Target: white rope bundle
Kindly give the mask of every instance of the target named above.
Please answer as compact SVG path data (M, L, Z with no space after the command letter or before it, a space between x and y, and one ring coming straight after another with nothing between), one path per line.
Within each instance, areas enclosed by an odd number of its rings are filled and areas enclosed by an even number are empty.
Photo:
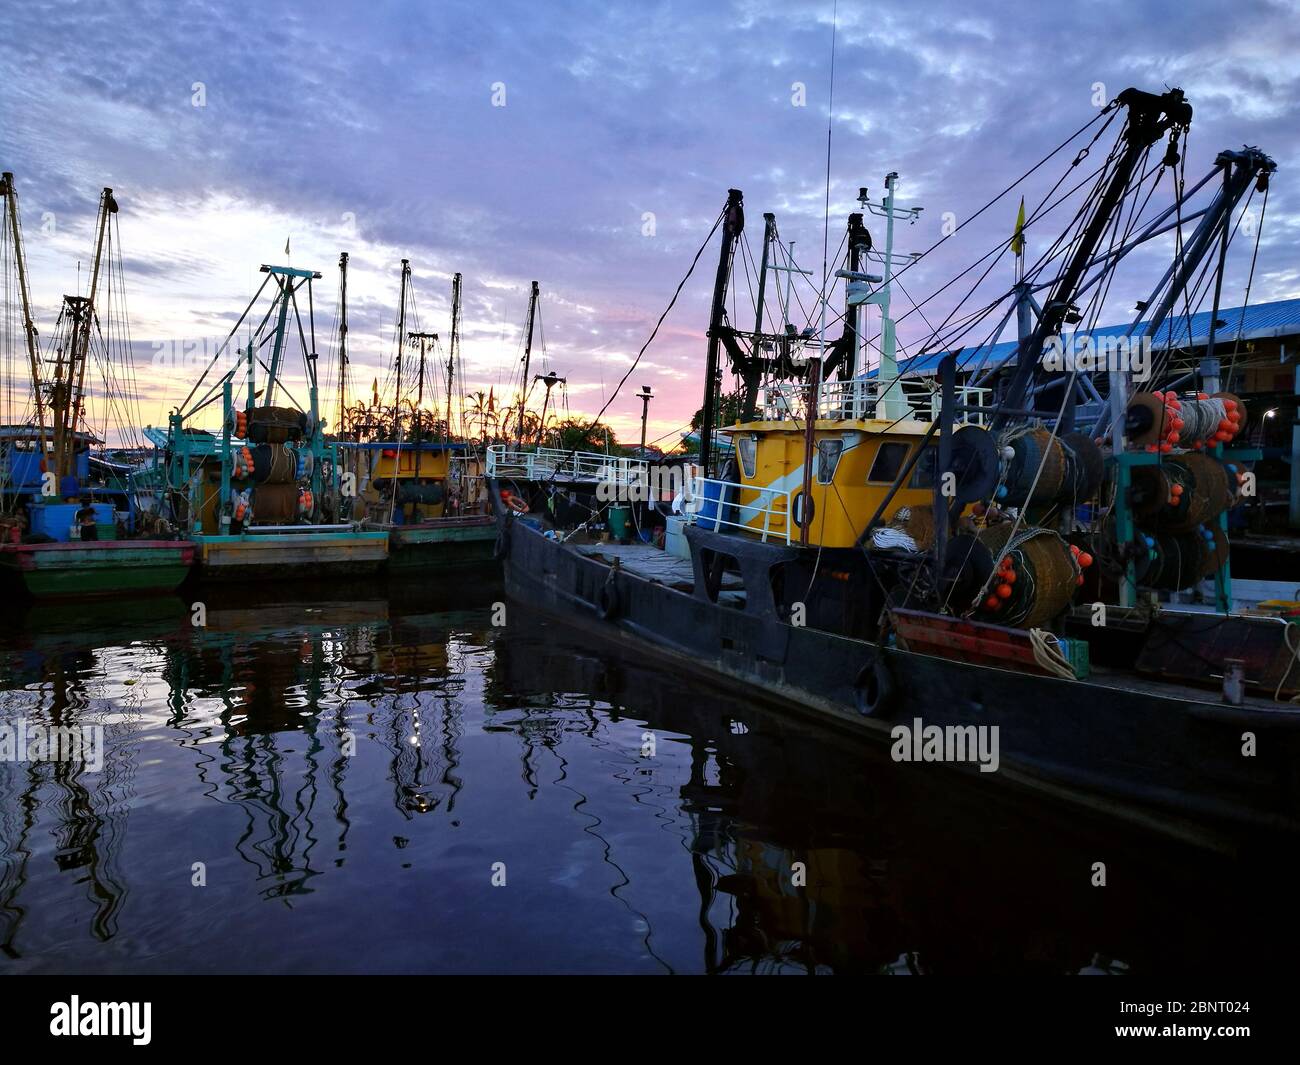
M1183 427L1179 432L1179 446L1183 448L1190 447L1194 442L1208 443L1210 438L1219 430L1220 424L1229 417L1223 398L1210 398L1203 400L1186 399L1181 401L1181 408L1179 414L1183 421Z
M875 547L882 548L901 548L911 551L917 551L917 546L914 538L901 530L888 526L880 526L872 532L872 542Z
M1289 678L1293 669L1300 660L1300 647L1293 643L1292 637L1295 626L1288 622L1284 631L1284 639L1292 657L1275 690L1274 701L1281 701L1281 690ZM1291 698L1290 702L1300 702L1300 696Z
M1057 637L1046 630L1034 628L1030 630L1031 645L1036 662L1053 676L1069 680L1077 680L1076 674L1061 650Z

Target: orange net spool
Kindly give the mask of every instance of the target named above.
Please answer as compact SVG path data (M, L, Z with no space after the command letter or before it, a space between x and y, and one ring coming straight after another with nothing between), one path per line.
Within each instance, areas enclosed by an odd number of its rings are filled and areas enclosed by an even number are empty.
M306 431L307 419L305 414L297 409L271 406L253 407L247 414L247 438L256 443L278 444L302 439Z
M976 608L983 619L1018 628L1033 628L1045 625L1067 608L1074 595L1084 568L1092 562L1091 557L1082 555L1052 531L1040 527L1019 528L1012 539L1014 523L1007 522L976 531L974 540L987 557L973 560L980 569L992 575L985 581L985 592Z
M255 489L254 507L258 524L288 524L296 521L299 513L299 490L296 484L261 484Z
M1171 390L1167 392L1137 392L1129 402L1126 418L1126 433L1133 444L1148 451L1167 453L1176 449L1197 451L1232 442L1247 426L1247 410L1241 400L1231 393L1221 392L1211 396L1202 393L1181 398Z

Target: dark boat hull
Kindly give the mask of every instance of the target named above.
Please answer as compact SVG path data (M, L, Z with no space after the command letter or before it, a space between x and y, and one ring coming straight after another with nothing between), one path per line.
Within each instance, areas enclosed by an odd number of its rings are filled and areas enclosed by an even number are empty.
M1189 688L1162 695L1140 687L1068 681L889 648L759 616L620 571L614 573L615 596L603 592L612 569L501 513L498 553L503 557L507 594L577 621L603 637L628 642L690 672L740 684L759 701L777 703L836 727L869 733L890 744L897 725L998 726L1000 767L984 775L970 762L952 766L1205 844L1230 848L1256 836L1300 831L1300 717L1291 712L1227 706ZM863 688L879 659L893 693L868 715L861 712ZM1244 733L1254 733L1256 755L1243 756Z

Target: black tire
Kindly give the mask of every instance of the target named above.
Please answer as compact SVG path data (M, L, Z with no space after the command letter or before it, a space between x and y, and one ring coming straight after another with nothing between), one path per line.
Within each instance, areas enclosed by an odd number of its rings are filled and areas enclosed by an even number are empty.
M883 655L875 654L860 670L854 683L855 702L857 710L862 716L879 718L886 716L894 700L895 688L892 675Z
M599 615L603 620L614 620L618 616L621 606L620 594L612 570L610 574L602 585L599 593L597 607Z

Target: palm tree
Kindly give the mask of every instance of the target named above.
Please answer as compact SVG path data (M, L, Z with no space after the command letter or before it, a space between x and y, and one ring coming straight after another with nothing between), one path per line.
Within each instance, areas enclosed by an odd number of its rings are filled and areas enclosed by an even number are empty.
M467 433L479 435L482 445L486 446L489 440L497 440L501 435L501 424L497 411L494 393L491 389L487 394L480 391L473 394L464 415Z

